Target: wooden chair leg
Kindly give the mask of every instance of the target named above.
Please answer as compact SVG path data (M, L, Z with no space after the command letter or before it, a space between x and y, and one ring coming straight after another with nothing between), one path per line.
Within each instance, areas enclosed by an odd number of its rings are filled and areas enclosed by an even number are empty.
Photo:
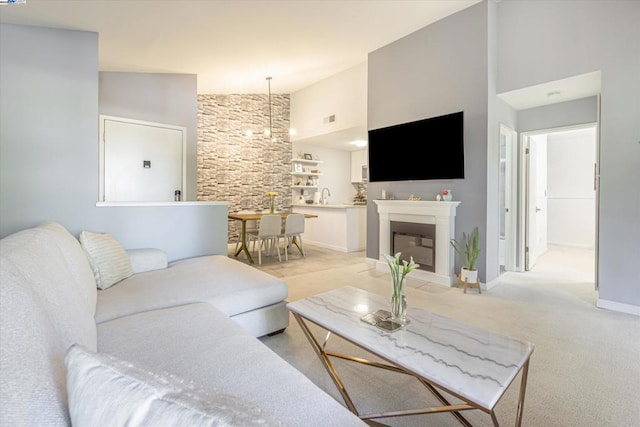
M290 243L289 238L288 236L284 236L285 248L284 246L285 257L285 261L288 261L288 251Z
M299 235L298 238L300 250L303 257L306 257L305 251L304 251L302 239L301 235Z

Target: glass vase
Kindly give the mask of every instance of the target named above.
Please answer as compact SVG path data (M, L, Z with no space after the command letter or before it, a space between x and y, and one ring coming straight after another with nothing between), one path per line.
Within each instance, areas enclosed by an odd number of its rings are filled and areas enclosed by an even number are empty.
M407 306L404 288L406 277L401 279L397 279L401 282L397 283L393 283L393 292L391 302L391 308L392 320L393 320L404 325L407 321L406 312Z
M269 200L269 210L270 214L273 214L274 212L274 207L275 209L274 202L274 197L270 197Z

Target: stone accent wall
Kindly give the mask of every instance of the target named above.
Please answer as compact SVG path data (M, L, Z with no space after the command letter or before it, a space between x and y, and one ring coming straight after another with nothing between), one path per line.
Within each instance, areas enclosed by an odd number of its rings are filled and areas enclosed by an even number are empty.
M229 212L247 209L256 210L268 208L267 191L275 191L279 193L276 199L276 209L282 209L291 206L291 194L292 146L289 135L290 121L290 94L271 94L272 126L276 142L263 135L263 131L269 127L269 103L267 94L232 94L226 95L204 94L198 96L197 184L197 201L229 201ZM230 221L229 241L235 241L238 234L234 221ZM253 130L253 136L245 136L248 129Z

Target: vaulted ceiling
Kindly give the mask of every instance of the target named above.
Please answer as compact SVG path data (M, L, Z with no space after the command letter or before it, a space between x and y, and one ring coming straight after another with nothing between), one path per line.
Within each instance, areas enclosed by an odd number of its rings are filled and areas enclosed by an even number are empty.
M0 5L0 22L97 32L99 36L99 70L113 71L198 74L198 93L264 93L268 90L265 77L272 76L272 92L277 93L291 93L366 61L368 53L447 16L475 4L481 0L188 0L26 0L26 4Z

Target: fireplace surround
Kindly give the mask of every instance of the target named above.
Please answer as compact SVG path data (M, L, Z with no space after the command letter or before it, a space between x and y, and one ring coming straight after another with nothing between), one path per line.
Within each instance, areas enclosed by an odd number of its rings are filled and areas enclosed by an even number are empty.
M413 232L421 229L418 224L432 224L435 229L435 242L432 246L434 267L430 268L433 272L426 269L416 269L411 272L409 277L448 286L454 286L456 282L454 250L449 241L455 237L455 219L456 211L459 201L421 201L399 200L374 200L379 216L379 255L377 265L378 270L388 272L388 266L383 255L388 254L392 255L392 230L391 223L406 223L400 226L400 230L409 230L405 234L414 235L422 232ZM424 253L429 246L429 242L420 243L425 248Z

